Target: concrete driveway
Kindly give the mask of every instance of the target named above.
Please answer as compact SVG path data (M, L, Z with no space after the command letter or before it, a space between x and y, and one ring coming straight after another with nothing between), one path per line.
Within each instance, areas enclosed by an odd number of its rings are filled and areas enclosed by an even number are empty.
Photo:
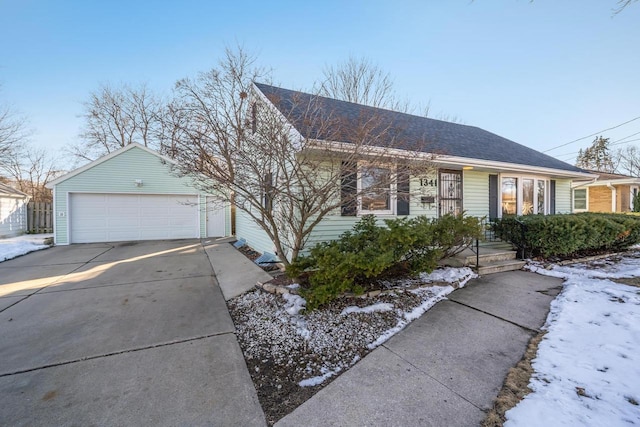
M33 253L0 264L0 425L244 425L265 425L264 417L234 333L234 328L208 257L199 240L60 246Z

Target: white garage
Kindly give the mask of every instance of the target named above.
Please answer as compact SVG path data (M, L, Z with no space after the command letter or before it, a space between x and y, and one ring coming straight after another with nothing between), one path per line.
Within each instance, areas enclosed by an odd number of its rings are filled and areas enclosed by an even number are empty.
M197 238L226 236L230 234L230 208L216 197L200 194L187 177L177 176L171 169L173 161L139 144L132 144L67 174L49 184L54 193L54 237L57 244Z

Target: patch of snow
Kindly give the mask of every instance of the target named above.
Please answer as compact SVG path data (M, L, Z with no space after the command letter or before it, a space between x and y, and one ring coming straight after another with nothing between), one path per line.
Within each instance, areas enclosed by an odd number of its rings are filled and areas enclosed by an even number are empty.
M14 258L35 251L49 248L49 246L43 244L44 238L42 235L25 235L21 236L0 240L0 262Z
M284 287L287 287L285 288L292 289L296 289L300 288L300 285L297 283L293 283Z
M282 294L286 302L285 307L285 311L290 315L297 315L300 311L304 309L306 305L306 300L299 295L289 294Z
M319 385L327 379L337 374L343 369L338 368L334 370L326 370L326 372L319 376L313 377L301 381L297 384L302 387L307 387Z
M341 313L342 316L347 315L353 313L369 313L390 311L393 310L393 305L390 303L378 303L368 306L364 307L352 306L346 307Z
M462 288L470 279L478 277L469 267L459 268L447 267L434 270L430 273L421 273L420 276L421 280L428 283L435 282L455 283L459 282Z
M505 426L572 425L596 426L635 425L640 424L640 326L640 292L638 288L613 282L608 278L640 277L638 254L627 256L568 266L555 266L547 270L538 265L530 265L530 269L536 273L565 278L563 291L552 303L545 327L547 333L539 345L538 353L532 364L534 371L529 386L534 391L507 413Z

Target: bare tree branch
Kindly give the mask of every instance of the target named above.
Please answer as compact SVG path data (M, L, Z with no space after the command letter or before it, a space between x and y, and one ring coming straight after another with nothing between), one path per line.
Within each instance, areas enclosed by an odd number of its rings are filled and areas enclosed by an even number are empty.
M90 161L134 142L156 149L160 149L162 128L160 122L160 117L163 113L162 105L157 96L151 93L145 84L138 87L132 87L127 85L117 88L107 85L101 86L98 91L91 93L88 101L84 103L85 111L83 115L85 122L80 136L81 142L70 147L71 153L78 158Z
M429 155L417 160L415 155L399 158L397 148L406 145L396 124L384 122L375 112L347 121L324 105L324 98L306 95L289 99L267 99L260 93L252 91L252 80L265 78L264 71L254 65L254 59L241 49L235 51L227 50L225 58L215 68L192 79L181 80L176 84L175 99L171 107L173 120L165 127L177 129L174 150L180 173L190 176L201 189L233 203L262 229L273 242L276 250L285 264L297 258L317 224L328 215L339 215L345 203L362 203L371 193L387 195L388 204L392 201L389 189L397 185L398 169L424 171L432 167ZM353 173L368 177L369 186L363 188L353 188L346 201L340 190L346 164ZM277 107L282 102L287 103L292 116L288 117ZM293 122L305 124L293 129ZM324 135L321 141L315 135ZM420 148L412 141L414 149Z

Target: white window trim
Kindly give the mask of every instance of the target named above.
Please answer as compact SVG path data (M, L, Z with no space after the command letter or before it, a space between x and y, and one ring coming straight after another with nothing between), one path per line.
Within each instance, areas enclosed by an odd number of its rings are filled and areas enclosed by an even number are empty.
M378 216L395 216L396 214L397 204L396 165L391 163L387 164L379 164L367 162L358 162L357 173L357 190L358 194L357 203L357 216L360 216L372 214ZM362 175L361 171L368 167L372 167L389 169L391 182L390 187L390 198L389 196L390 209L386 210L366 210L362 208Z
M502 219L502 182L503 178L515 178L517 183L516 193L516 216L522 216L523 198L523 180L530 179L534 180L533 187L533 206L534 212L530 215L535 215L539 214L548 215L550 208L550 178L545 176L527 175L522 175L507 173L501 174L498 177L498 217ZM545 194L544 213L537 212L538 204L538 191L537 182L540 181L545 181Z
M571 197L572 195L572 212L577 213L583 212L587 212L589 207L589 192L588 187L583 187L581 188L574 188L573 187ZM584 189L585 190L585 194L586 208L584 209L576 209L575 206L575 191L578 190L582 190Z

